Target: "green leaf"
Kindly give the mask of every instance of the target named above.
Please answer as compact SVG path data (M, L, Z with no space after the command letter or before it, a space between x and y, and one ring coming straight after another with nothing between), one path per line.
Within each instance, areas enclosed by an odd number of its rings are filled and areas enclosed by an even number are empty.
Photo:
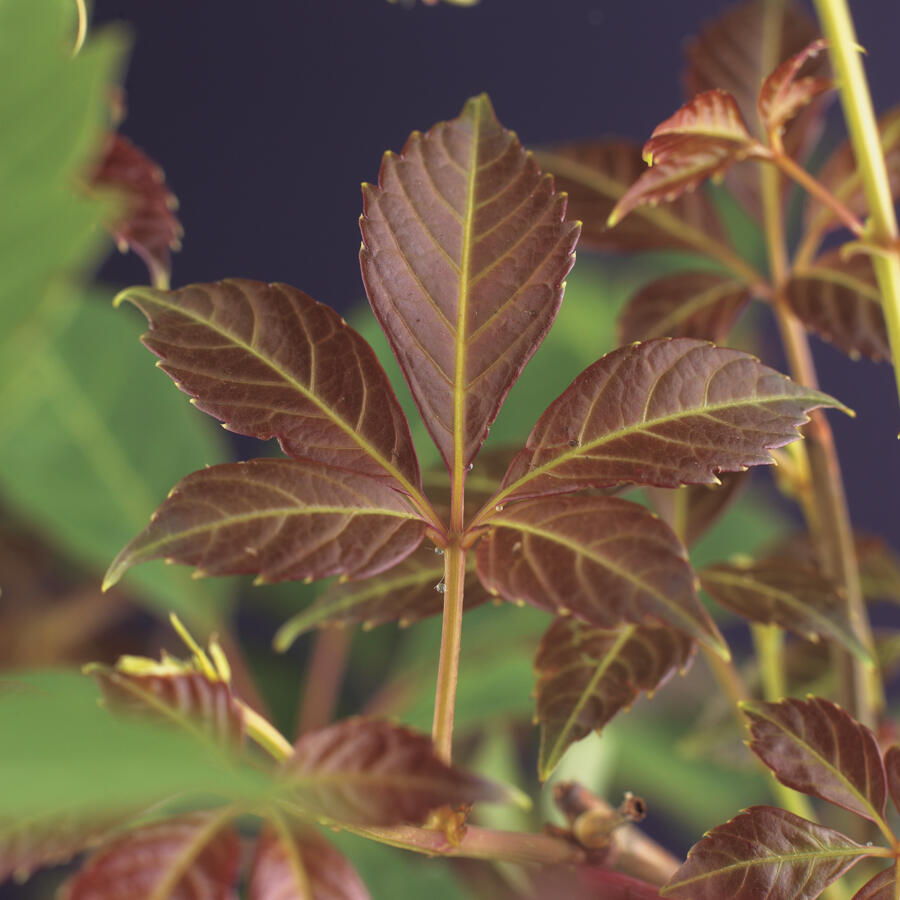
M424 524L401 494L379 480L306 460L259 460L221 465L197 471L178 482L153 516L147 528L122 550L110 566L103 587L113 586L130 566L152 559L168 559L197 568L197 575L256 574L258 583L321 578L336 574L361 578L381 572L410 554L422 540Z
M360 256L364 281L374 312L386 333L423 418L449 470L460 484L512 384L546 335L562 300L563 280L573 263L578 224L563 221L566 199L554 190L552 176L543 176L513 134L499 125L486 94L469 100L457 120L437 125L426 134L413 133L400 155L385 154L377 187L364 185L363 246Z
M728 822L713 829L689 852L687 860L660 891L663 896L691 900L759 900L814 900L830 884L866 855L866 849L837 831L813 823L780 809L755 805Z
M695 650L692 641L670 628L644 625L632 625L611 629L594 628L570 619L557 619L543 638L535 660L537 717L541 724L541 745L538 768L541 780L547 779L570 745L595 730L599 732L621 709L629 707L642 691L653 693L677 670L685 671Z

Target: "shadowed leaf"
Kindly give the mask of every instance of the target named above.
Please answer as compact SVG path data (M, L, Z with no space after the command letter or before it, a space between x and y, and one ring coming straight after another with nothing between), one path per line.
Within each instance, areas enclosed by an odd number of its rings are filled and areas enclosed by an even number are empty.
M108 138L100 162L92 176L92 186L114 189L124 194L125 206L124 215L109 226L121 250L132 249L147 265L153 284L168 285L171 268L171 251L179 250L183 229L174 211L177 207L176 197L168 190L163 171L141 150L121 134L111 134Z
M333 584L307 608L284 624L277 633L274 642L276 649L284 651L302 634L314 628L362 623L366 630L394 620L404 627L429 616L441 614L443 606L443 595L435 588L444 578L443 558L435 553L433 546L429 543L422 545L408 557L387 571L366 580ZM490 599L475 574L473 560L468 568L464 589L464 606L468 611Z
M309 826L301 826L290 829L280 823L281 827L266 826L259 837L249 877L248 900L345 900L369 900L369 894L354 868L341 853Z
M541 175L532 157L524 151L514 134L501 127L485 94L468 101L458 119L434 126L427 134L413 133L400 155L385 155L376 187L364 185L361 266L370 302L387 336L425 422L448 467L459 479L483 442L507 392L548 331L562 300L563 279L573 264L578 224L564 221L565 197L554 190L552 175Z
M537 717L541 725L541 745L538 770L541 780L548 778L570 745L595 730L600 731L621 709L629 707L643 690L650 694L667 681L676 670L684 670L689 664L695 646L691 640L670 628L646 625L632 625L611 629L595 628L567 618L555 620L541 641L535 661Z
M602 139L562 145L535 154L543 169L553 173L558 189L568 194L568 216L582 221L581 244L596 249L623 250L696 249L711 238L724 241L722 227L714 206L702 191L686 194L664 207L641 206L611 229L606 224L614 206L646 169L638 143L617 139Z
M900 747L895 745L888 748L884 755L884 761L887 778L887 783L892 800L896 809L900 812Z
M853 896L852 900L896 900L896 870L893 866L880 872L869 881Z
M728 822L713 829L691 849L685 863L660 891L663 896L691 900L760 900L814 900L830 884L866 855L866 849L837 831L815 824L783 810L755 805Z
M419 483L419 472L407 422L385 374L369 345L332 310L291 286L231 278L221 282L192 285L173 292L133 287L118 295L116 303L128 300L142 311L152 327L141 339L180 388L192 396L197 407L223 421L230 430L262 439L276 437L286 454L390 480L408 491Z
M661 623L702 640L717 651L726 653L721 636L696 594L693 574L683 547L671 530L648 509L616 497L569 495L514 503L492 514L487 534L477 547L477 571L487 590L511 602L522 602L562 615L570 615L601 628L615 628L623 623Z
M61 900L134 900L139 897L145 900L230 900L237 876L240 860L240 844L236 832L228 826L228 817L221 814L196 813L143 826L114 839L89 859L81 870L67 882L62 891Z
M257 574L259 583L320 578L337 574L360 578L378 573L404 558L420 544L424 525L410 509L403 496L380 481L307 461L258 459L243 463L219 465L198 471L181 480L151 518L150 525L117 555L108 572L103 586L114 585L130 566L152 559L164 558L196 567L202 575Z
M797 427L807 421L806 412L818 406L840 406L831 397L798 385L744 353L685 338L655 340L614 350L584 371L543 414L507 473L498 500L570 491L630 482L671 488L683 483L715 484L718 471L739 471L749 466L772 463L768 451L798 438Z
M813 642L823 639L834 641L853 653L864 663L872 663L870 655L854 635L845 608L846 604L840 595L834 582L813 569L784 560L749 563L724 563L706 568L700 574L701 584L714 600L738 615L752 622L777 625Z
M881 297L870 258L864 255L855 255L843 261L837 252L825 256L791 277L785 287L785 295L792 310L808 329L832 343L853 358L863 355L875 360L890 360L891 356L886 325L881 305Z
M294 753L284 764L284 775L292 796L312 817L364 825L422 824L430 811L444 805L458 806L479 801L502 801L506 794L497 786L446 764L438 759L430 739L405 727L374 719L352 718L304 735L296 742Z
M801 792L826 800L876 822L883 819L886 795L885 770L874 734L835 704L815 696L808 700L787 699L777 703L746 703L741 706L750 722L751 738L750 747L785 785Z
M707 272L682 271L667 275L646 285L631 297L620 318L619 335L621 344L667 336L695 338L723 343L749 300L749 292L743 284L718 274Z
M696 96L656 128L642 150L643 158L650 166L619 200L609 216L608 223L611 228L638 205L668 202L695 188L706 179L723 174L732 164L764 150L751 136L733 98L726 91L712 90Z
M817 96L833 87L833 81L829 78L810 76L798 79L799 72L805 65L819 55L827 46L827 41L818 38L800 52L786 60L767 76L760 89L757 101L757 107L761 121L768 132L773 135L780 135L783 131L786 123Z

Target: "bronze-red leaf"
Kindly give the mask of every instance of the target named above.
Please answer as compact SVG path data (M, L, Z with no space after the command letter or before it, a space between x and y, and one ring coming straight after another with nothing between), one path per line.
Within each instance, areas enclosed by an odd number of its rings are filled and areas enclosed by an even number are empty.
M896 809L900 812L900 746L895 745L888 748L884 755L884 762L889 792Z
M477 547L477 571L487 590L511 602L525 603L563 615L570 615L601 628L616 628L623 623L640 624L661 623L698 638L725 655L727 651L718 630L695 593L695 578L684 549L672 531L645 507L615 497L566 495L512 503L491 515L488 532Z
M80 871L67 882L62 893L62 900L222 900L231 900L240 862L240 844L237 834L228 824L228 819L217 813L196 813L143 826L117 837L91 857Z
M541 174L531 155L524 151L514 134L501 127L485 94L468 101L458 119L436 125L425 134L413 133L400 155L385 155L376 187L364 185L361 267L371 305L389 340L425 423L449 469L459 480L483 442L507 392L548 331L562 300L563 280L573 263L578 224L564 221L565 197L554 189L552 176Z
M410 554L421 542L425 524L411 509L404 496L379 480L303 460L260 460L220 465L197 471L181 480L151 518L150 525L117 555L108 572L103 586L115 584L127 568L138 563L161 558L196 567L201 575L256 574L260 583L340 575L363 578L385 570Z
M507 796L498 786L447 764L439 759L429 738L400 725L368 718L352 718L304 735L296 742L293 755L284 764L285 783L298 804L312 817L363 825L422 824L431 810L445 805L458 806L481 801L501 801Z
M869 881L853 896L852 900L896 900L896 868L893 866L880 872Z
M537 717L541 726L541 744L538 769L541 780L546 780L555 768L570 745L593 731L600 731L621 709L629 707L643 690L649 695L665 683L676 670L685 670L693 655L694 643L681 633L668 627L649 625L631 625L610 629L598 628L568 618L555 620L542 639L535 660Z
M684 865L674 874L661 891L663 896L691 900L814 900L829 885L866 855L866 849L836 830L815 824L786 811L766 806L753 806L728 822L713 829L691 849Z
M294 826L289 829L279 821L278 826L268 825L262 832L258 840L248 882L248 900L369 900L370 896L359 876L347 859L316 831L308 826Z
M368 343L333 310L291 286L230 278L221 282L191 285L173 292L131 287L116 298L133 303L146 315L151 327L141 340L160 358L160 365L183 391L192 396L197 407L224 422L230 430L262 439L277 438L288 456L309 459L391 481L407 492L419 485L419 471L408 424L385 373Z
M614 350L584 371L543 414L506 475L496 501L632 482L671 488L683 483L716 483L716 473L772 463L768 451L797 439L797 426L806 423L808 410L821 406L840 406L833 398L794 383L747 354L686 338L655 340Z
M775 703L747 703L741 707L750 721L751 739L750 747L786 786L845 808L875 822L883 821L887 787L885 770L875 735L838 706L821 698L814 697L807 700L788 699Z

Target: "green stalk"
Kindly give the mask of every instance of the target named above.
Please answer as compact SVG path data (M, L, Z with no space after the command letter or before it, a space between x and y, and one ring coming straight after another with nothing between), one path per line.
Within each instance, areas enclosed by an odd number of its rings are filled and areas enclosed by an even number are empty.
M752 634L755 651L759 665L764 699L771 702L776 702L787 696L787 692L784 668L784 631L775 625L752 625Z
M841 103L870 215L867 225L867 234L870 240L890 251L873 255L874 268L882 297L882 305L888 328L897 387L900 394L900 256L897 251L898 227L878 129L853 23L846 0L813 0L825 35L830 44L830 56L837 78Z

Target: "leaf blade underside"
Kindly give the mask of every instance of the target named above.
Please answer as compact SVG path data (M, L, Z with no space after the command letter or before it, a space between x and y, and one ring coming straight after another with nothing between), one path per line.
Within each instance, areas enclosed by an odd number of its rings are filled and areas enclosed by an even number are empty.
M896 868L894 866L881 871L860 888L858 892L853 896L852 900L896 900Z
M776 703L753 702L742 704L742 710L749 720L751 735L750 749L759 756L781 782L791 788L840 806L877 823L883 822L887 788L885 770L875 735L832 702L813 696L805 701L789 698Z
M447 764L438 758L430 738L402 726L374 719L352 718L301 736L295 745L293 754L283 765L284 785L308 816L362 825L422 824L430 811L444 805L458 806L479 801L499 801L507 798L499 787Z
M240 279L229 279L215 283L191 285L172 292L132 287L115 298L117 303L127 300L143 312L151 326L141 341L161 359L159 364L200 409L224 422L228 430L262 439L277 438L286 455L296 459L305 458L396 482L409 493L420 485L419 469L407 422L382 367L369 345L332 310L291 286Z
M691 900L759 900L814 900L830 884L866 855L866 849L837 831L815 824L783 810L764 806L753 806L728 822L714 828L690 850L686 861L661 890L662 896Z
M623 626L617 629L595 628L569 618L556 619L542 639L534 663L536 678L536 714L541 726L541 741L539 757L539 776L542 781L547 779L570 745L594 731L600 731L621 709L629 707L643 690L649 695L665 683L676 670L686 670L694 651L694 644L689 638L669 628L649 625Z
M573 264L578 224L564 221L565 197L554 190L552 176L542 175L513 133L501 127L485 94L468 101L458 119L436 125L427 134L413 133L400 155L386 154L376 186L364 185L364 212L360 222L363 239L360 261L369 300L399 362L424 421L449 470L459 479L483 442L505 396L550 327L562 298L563 279Z
M509 466L497 501L632 482L660 487L675 487L681 484L716 484L716 471L741 471L747 467L772 463L768 451L798 438L796 427L808 421L806 412L819 406L841 406L831 398L796 384L744 353L685 338L655 340L613 351L585 370L542 415L522 450Z
M477 546L477 570L486 590L512 603L522 602L562 615L570 615L601 628L614 628L622 624L662 623L700 640L725 656L728 648L696 594L694 575L682 545L668 527L646 508L620 498L582 495L565 495L514 503L492 514L488 531Z
M359 578L375 574L400 561L420 544L425 524L411 509L401 494L375 479L307 461L258 459L242 463L224 464L200 470L181 480L153 516L147 528L118 553L103 582L106 589L117 582L128 568L146 560L164 558L195 567L202 575L255 574L259 583L287 580L316 579L336 574Z

